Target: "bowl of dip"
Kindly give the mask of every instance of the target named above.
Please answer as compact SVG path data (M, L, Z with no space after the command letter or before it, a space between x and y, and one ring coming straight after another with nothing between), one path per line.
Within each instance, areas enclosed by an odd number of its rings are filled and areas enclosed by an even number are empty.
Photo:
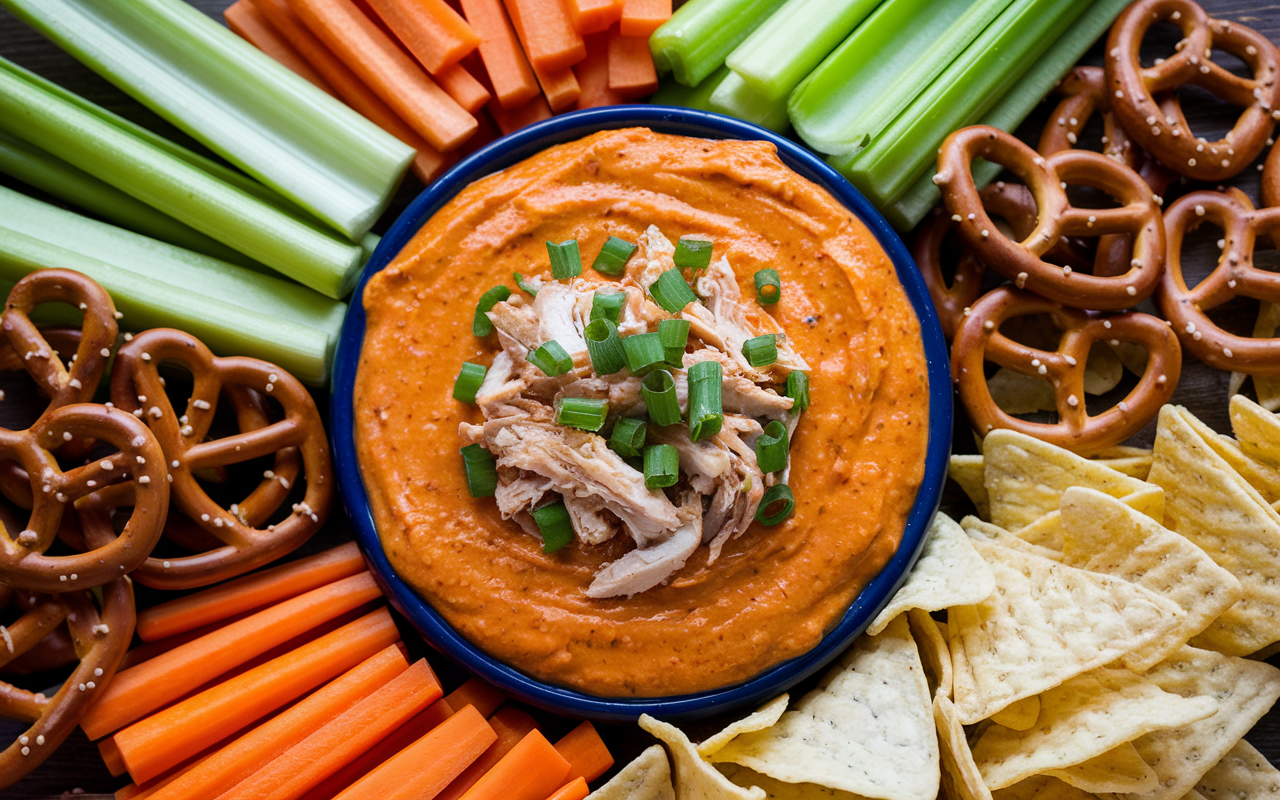
M336 354L332 406L333 449L347 512L373 573L394 605L436 649L511 695L546 710L623 722L648 713L665 719L693 719L766 700L821 669L862 632L902 582L922 547L945 481L953 415L947 349L927 291L904 245L883 218L847 181L799 145L745 122L705 112L639 105L576 112L535 124L473 153L419 195L383 237L354 294ZM680 487L633 491L638 462L606 448L609 426L597 434L558 426L561 397L607 397L615 414L639 401L640 378L603 385L583 352L564 364L568 374L528 378L520 327L566 330L560 341L580 337L594 290L619 278L596 273L592 263L611 236L640 246L622 280L650 287L682 237L711 242L715 262L688 275L701 299L684 309L693 318L690 346L715 349L710 356L683 355L690 378L681 385L685 407L693 382L691 361L720 358L724 378L725 429L715 439L730 443L702 466L683 424L657 428L651 419L649 444L664 436L684 435ZM531 513L568 470L606 493L560 487L577 538L547 554ZM471 442L497 452L503 488L501 513L494 497L471 497L460 449ZM788 471L762 475L750 445L770 419L791 420ZM507 382L486 377L484 412L451 396L464 361L504 373ZM794 513L773 527L751 521L765 487L786 480L794 494ZM552 281L547 243L575 240L581 252L582 276ZM485 337L472 332L480 296L498 284L513 292ZM644 316L680 315L662 310L642 290L628 302L616 330L648 330ZM744 364L742 337L772 330L778 354L769 367ZM783 296L774 306L758 303L752 277L762 269L777 269ZM536 385L552 381L557 413L553 424L536 401L516 392L497 403L502 385L533 393ZM805 372L811 405L795 418L784 385L789 370ZM673 560L643 538L666 526L693 547ZM721 481L697 488L699 468ZM668 365L683 382L680 353ZM518 289L513 272L538 296Z

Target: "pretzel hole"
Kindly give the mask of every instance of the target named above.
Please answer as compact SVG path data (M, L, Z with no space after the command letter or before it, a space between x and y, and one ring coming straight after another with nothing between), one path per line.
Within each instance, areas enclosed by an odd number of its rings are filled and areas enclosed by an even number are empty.
M1149 26L1144 36L1139 49L1139 62L1144 70L1153 67L1172 57L1179 52L1179 43L1184 37L1182 29L1178 24L1167 19L1162 19Z
M1178 100L1188 119L1188 128L1194 120L1194 128L1188 131L1184 130L1184 135L1189 135L1205 144L1205 151L1197 153L1197 159L1203 158L1216 159L1233 158L1226 150L1225 146L1220 146L1215 154L1208 146L1224 138L1232 129L1238 120L1241 107L1226 100L1217 94L1200 86L1188 84L1178 88L1177 93Z
M1254 68L1239 55L1229 50L1217 47L1212 47L1210 59L1216 66L1236 76L1251 80L1254 76Z

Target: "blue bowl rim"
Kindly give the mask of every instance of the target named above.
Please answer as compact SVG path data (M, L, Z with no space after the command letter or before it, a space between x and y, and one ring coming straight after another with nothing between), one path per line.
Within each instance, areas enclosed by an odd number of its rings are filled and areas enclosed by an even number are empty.
M689 109L649 105L625 105L579 111L548 119L495 141L462 161L421 193L391 226L365 267L355 289L334 355L331 413L331 437L340 491L359 543L375 577L393 605L436 648L467 669L515 697L545 710L606 721L633 722L643 713L675 721L697 718L765 701L823 668L861 634L902 584L923 547L928 527L938 506L946 477L951 444L953 407L948 352L936 313L917 268L903 243L881 214L846 180L815 155L791 141L755 125L713 113ZM660 132L714 139L763 140L773 144L786 165L831 193L866 225L890 257L919 320L927 364L930 409L925 471L897 552L812 650L768 669L741 683L700 693L669 697L600 697L538 680L494 659L462 637L392 569L378 537L357 462L354 435L353 388L367 320L360 298L370 277L385 267L437 210L474 180L508 167L548 147L602 130L644 126Z

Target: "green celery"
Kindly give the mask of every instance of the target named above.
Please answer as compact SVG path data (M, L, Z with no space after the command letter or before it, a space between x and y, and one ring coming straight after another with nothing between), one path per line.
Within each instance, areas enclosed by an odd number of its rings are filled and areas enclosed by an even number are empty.
M785 0L689 0L649 37L649 42L655 65L660 73L672 72L678 82L690 87L697 86L723 64L726 58L762 21L782 4ZM5 3L13 0L0 0Z
M855 152L887 126L913 100L1013 1L1005 0L887 0L797 87L788 100L789 114L799 136L811 147L825 154L841 155Z
M709 99L716 89L730 73L728 67L722 65L717 70L694 87L688 87L671 78L664 78L659 89L650 99L650 103L657 105L665 105L706 110L712 110Z
M780 133L784 132L790 127L785 98L775 100L756 93L737 72L730 71L710 95L708 102L710 110L750 122Z
M747 83L753 93L768 101L785 103L788 95L875 7L879 0L789 0L771 15L736 48L728 56L725 63Z
M385 208L415 151L261 52L183 0L0 0L0 4L111 82L206 146L353 240L367 231Z

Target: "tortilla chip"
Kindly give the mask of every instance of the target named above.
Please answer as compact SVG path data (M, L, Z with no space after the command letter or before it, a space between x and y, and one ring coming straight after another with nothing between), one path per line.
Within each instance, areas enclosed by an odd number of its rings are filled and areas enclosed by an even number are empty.
M1189 414L1180 407L1166 406L1160 411L1151 480L1166 489L1166 525L1204 550L1220 566L1232 573L1241 582L1243 597L1211 623L1192 643L1232 655L1246 655L1280 639L1280 583L1273 579L1280 570L1280 516L1204 440L1188 420Z
M1133 742L1139 753L1157 774L1161 786L1153 792L1118 795L1124 800L1177 800L1198 784L1205 775L1268 710L1280 696L1280 670L1264 663L1185 646L1170 658L1150 670L1143 677L1168 692L1186 697L1207 697L1216 700L1220 709L1213 716L1184 726L1146 734Z
M1183 416L1191 426L1214 451L1270 504L1280 500L1280 470L1258 460L1246 453L1236 441L1217 432L1189 413Z
M958 484L974 504L980 516L988 516L989 510L989 501L984 482L984 464L982 455L951 455L948 476Z
M731 724L721 731L705 740L697 746L697 751L702 757L707 758L727 744L740 734L767 729L775 724L785 711L789 701L789 695L784 693L770 701L746 717Z
M1043 411L1056 411L1056 397L1052 384L1045 379L1027 375L1005 368L1000 368L987 381L989 391L993 402L1006 413L1011 415L1028 414Z
M940 694L934 697L933 712L939 740L942 769L942 785L945 795L955 800L991 800L992 794L984 782L972 755L968 741L953 704L948 697Z
M1138 376L1144 375L1148 355L1146 348L1141 345L1129 342L1117 341L1108 344L1127 370Z
M1280 469L1280 418L1260 405L1242 396L1234 396L1230 403L1230 417L1234 434L1245 454L1258 461L1274 468Z
M862 800L858 795L811 783L791 783L783 782L736 764L725 763L716 766L720 772L735 784L744 787L759 787L765 791L766 800Z
M1033 777L1007 788L993 792L993 800L1093 800L1095 796L1071 786L1054 777L1045 775Z
M772 729L740 735L713 756L716 761L730 761L788 783L811 782L872 798L887 800L935 800L939 785L938 746L932 718L932 706L922 664L905 617L899 616L878 636L861 636L817 687L786 712Z
M1084 375L1084 390L1087 394L1095 396L1105 394L1115 388L1123 377L1124 366L1115 351L1111 349L1105 341L1094 341L1090 349L1086 363Z
M986 522L971 516L962 519L961 524L966 533L971 537L988 541L1009 548L1056 561L1061 561L1061 552L1048 547L1030 542L993 524Z
M948 516L939 511L929 528L924 549L905 582L867 629L868 634L877 635L902 611L913 608L936 611L955 605L967 605L981 602L995 590L995 583L989 568L976 551L962 528Z
M1205 697L1184 698L1167 692L1126 670L1101 668L1073 678L1041 694L1039 719L1032 730L1020 732L998 725L989 726L973 745L974 758L988 786L993 789L1005 788L1031 776L1079 764L1098 757L1146 733L1187 724L1214 715L1218 704Z
M967 677L961 677L961 663L953 663L955 700L963 723L972 724L989 717L1017 700L1044 692L1073 677L1109 663L1158 638L1176 625L1183 612L1169 601L1140 586L1106 576L1070 567L1040 557L977 539L974 544L991 566L1000 590L980 605L955 607L949 610L949 623L953 639L960 638Z
M1040 695L1034 695L1015 702L993 715L991 720L998 725L1016 731L1026 731L1035 726L1040 714L1041 706Z
M733 784L700 756L692 743L684 733L670 724L659 721L646 714L638 719L640 727L660 740L669 748L674 767L675 789L680 800L764 800L765 792L760 788L746 789Z
M1250 800L1280 800L1280 771L1270 764L1267 758L1242 738L1204 777L1197 787L1197 791L1207 800L1233 800L1238 797Z
M676 796L672 785L670 768L665 750L658 744L648 748L601 787L589 795L588 800L675 800Z
M1060 769L1048 770L1045 774L1056 778L1079 790L1093 794L1104 793L1142 792L1154 790L1158 785L1157 775L1143 760L1131 743L1126 742L1107 752L1081 763Z
M1240 583L1192 542L1110 496L1086 488L1071 488L1064 493L1061 508L1065 536L1063 562L1071 566L1118 577L1141 585L1177 604L1186 612L1177 626L1158 640L1125 656L1124 665L1136 672L1143 672L1173 653L1241 598Z
M907 613L910 630L920 653L922 662L933 696L950 696L952 689L952 662L945 633L939 628L939 624L923 609L910 609Z
M1251 377L1258 402L1263 408L1273 412L1280 409L1280 377L1255 375L1251 376L1233 372L1229 384L1229 394L1236 395L1240 390L1246 377ZM1280 324L1280 304L1263 301L1259 303L1258 313L1252 334L1253 338L1273 338Z

